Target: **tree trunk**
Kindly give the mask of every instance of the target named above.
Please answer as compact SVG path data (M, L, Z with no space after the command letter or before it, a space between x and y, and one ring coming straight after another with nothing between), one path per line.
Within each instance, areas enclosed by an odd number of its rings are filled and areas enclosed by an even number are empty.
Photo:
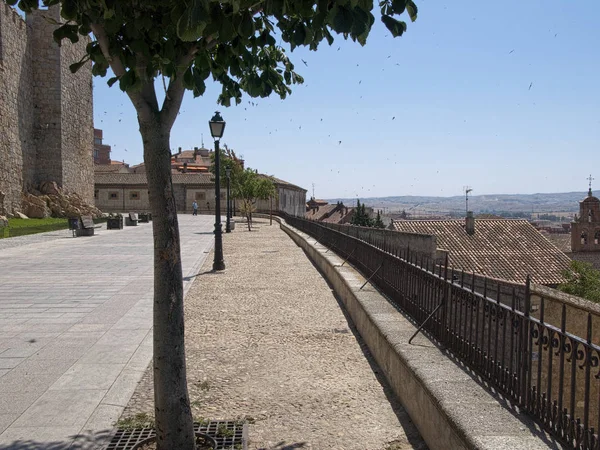
M143 143L151 212L153 217L154 259L154 307L153 311L154 331L153 338L154 357L153 364L156 430L157 436L157 450L195 450L194 432L186 379L186 364L184 340L184 318L182 269L180 251L180 240L175 199L173 189L171 173L170 132L158 119L154 120L144 121L138 117Z

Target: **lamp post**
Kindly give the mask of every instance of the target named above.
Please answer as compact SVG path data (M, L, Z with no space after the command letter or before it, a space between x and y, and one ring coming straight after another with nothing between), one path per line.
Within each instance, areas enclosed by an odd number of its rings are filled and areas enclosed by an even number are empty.
M224 270L225 268L225 264L223 259L222 236L221 220L220 201L220 156L219 141L223 134L226 123L225 123L218 110L209 122L210 131L215 143L215 228L214 232L215 236L215 246L213 267L213 271Z
M227 166L225 170L227 179L227 198L226 219L226 233L230 233L231 231L230 219L231 215L230 200L230 183L231 167Z

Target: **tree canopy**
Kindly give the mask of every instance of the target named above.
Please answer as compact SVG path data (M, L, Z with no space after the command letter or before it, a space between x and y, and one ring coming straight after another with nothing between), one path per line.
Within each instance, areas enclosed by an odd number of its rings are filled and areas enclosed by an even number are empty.
M600 271L594 269L591 264L579 261L572 260L569 269L565 270L563 274L565 278L565 282L559 285L558 289L566 293L580 297L595 302L600 302Z
M353 225L369 227L373 226L374 222L373 220L366 211L366 208L364 203L361 204L357 198L357 204L352 215L350 223Z
M17 5L25 12L43 6L61 5L61 15L65 20L53 34L57 42L67 39L73 42L93 32L95 39L88 44L82 59L71 66L72 71L76 71L89 60L93 61L93 75L105 76L110 65L115 75L108 80L109 86L119 81L119 87L129 94L137 108L144 106L148 113L159 111L153 88L148 86L157 77L167 77L166 95L161 112L166 123L173 123L180 105L179 92L182 88L192 91L194 96L201 96L205 91L207 78L211 77L223 86L218 102L228 107L233 99L238 104L244 91L252 97L265 97L275 93L284 99L291 91L289 86L304 81L275 39L279 37L292 49L304 45L315 51L324 40L332 45L335 33L364 45L375 19L372 0L303 1L281 0L146 0L142 2L135 0L4 0L10 5ZM380 2L380 19L395 37L402 35L407 27L405 22L396 18L406 11L413 22L417 16L417 8L412 0L385 0Z
M251 230L252 222L252 214L256 209L255 205L258 200L265 200L270 198L276 196L276 189L274 184L270 177L264 176L259 174L253 169L247 168L239 175L231 191L232 197L241 201L241 212L246 216L249 230Z

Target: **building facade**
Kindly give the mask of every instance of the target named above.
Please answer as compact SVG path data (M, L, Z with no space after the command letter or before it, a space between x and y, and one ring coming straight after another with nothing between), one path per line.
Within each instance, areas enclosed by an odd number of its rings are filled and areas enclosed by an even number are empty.
M69 65L80 60L89 40L83 36L78 43L63 42L60 48L54 41L52 35L56 22L61 20L58 5L45 10L36 11L24 18L3 2L0 6L0 214L11 214L21 209L21 197L23 193L35 190L39 184L48 181L55 182L68 192L76 192L85 200L91 202L93 197L93 161L91 156L93 148L93 115L91 63L85 64L75 75L70 72Z
M95 206L104 212L141 212L150 210L146 173L118 173L96 172L95 177L95 189L94 194ZM213 174L208 173L172 173L173 189L176 202L177 211L181 213L192 213L192 202L197 201L199 213L210 214L215 212L215 191ZM306 190L285 181L273 178L277 193L277 197L271 200L257 201L256 207L258 212L270 212L283 212L293 215L302 215L305 209L306 199ZM226 187L221 185L220 200L221 212L226 213Z
M94 129L94 143L93 158L94 164L99 165L110 165L111 163L110 152L111 154L111 146L103 144L103 130L99 129Z

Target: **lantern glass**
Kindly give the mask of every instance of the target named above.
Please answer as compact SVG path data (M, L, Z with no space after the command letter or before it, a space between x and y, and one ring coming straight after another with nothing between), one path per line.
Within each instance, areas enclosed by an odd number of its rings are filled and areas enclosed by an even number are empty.
M226 124L218 111L217 111L213 117L209 122L209 125L212 137L215 139L219 139L223 136L224 130Z

